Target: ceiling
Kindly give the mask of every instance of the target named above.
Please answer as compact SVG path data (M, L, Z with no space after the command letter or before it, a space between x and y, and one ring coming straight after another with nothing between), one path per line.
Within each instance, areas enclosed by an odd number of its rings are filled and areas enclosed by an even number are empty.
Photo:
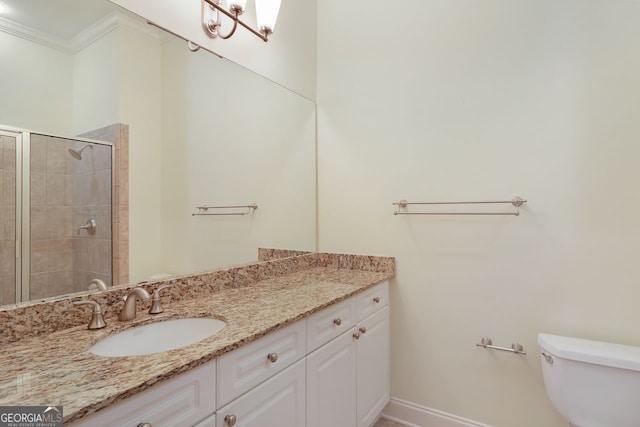
M1 18L35 29L66 41L70 41L75 36L111 12L119 7L106 0L0 0L0 4L6 5L6 11L0 15ZM67 12L73 10L72 14Z

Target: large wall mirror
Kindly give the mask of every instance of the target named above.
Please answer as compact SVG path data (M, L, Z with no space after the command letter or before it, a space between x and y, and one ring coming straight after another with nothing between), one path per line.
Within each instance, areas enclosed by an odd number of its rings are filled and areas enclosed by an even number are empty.
M91 259L105 274L94 277L119 285L255 262L260 247L306 251L316 250L315 141L315 102L239 66L203 50L192 52L184 41L147 24L145 20L105 0L70 0L51 2L24 0L0 0L7 8L0 18L0 127L7 135L1 140L2 166L2 263L9 271L0 272L0 305L69 293L87 290L92 273L56 275L67 261L60 261L63 246L75 258ZM84 237L81 247L51 240L42 244L47 250L24 265L49 265L44 291L29 293L29 286L16 286L15 265L6 262L23 242L16 243L16 199L22 179L14 135L25 145L44 139L49 155L42 162L44 187L38 189L46 218L38 223L47 239L67 233L70 239ZM63 210L55 222L49 203L71 203L76 185L96 194L88 198L104 204L107 193L114 206L100 205L104 214L97 218L97 233L89 235L91 205L78 215L75 210ZM29 203L34 186L22 192L27 223L33 216ZM111 188L90 184L109 171L114 175ZM257 208L197 209L201 206L239 206L256 204ZM47 176L55 166L71 177ZM103 242L92 246L87 243L94 235ZM58 187L67 188L64 197L54 195ZM52 231L55 223L61 224L65 232ZM113 243L107 243L106 230L113 234ZM24 294L10 296L10 286ZM82 157L96 169L81 166ZM30 276L29 271L22 271L22 281ZM72 153L85 148L79 159ZM34 157L24 168L37 164ZM111 244L113 253L103 250Z

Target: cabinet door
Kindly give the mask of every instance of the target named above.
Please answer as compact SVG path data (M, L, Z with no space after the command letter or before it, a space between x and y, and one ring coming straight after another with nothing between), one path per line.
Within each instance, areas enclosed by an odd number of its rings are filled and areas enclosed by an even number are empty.
M218 408L225 405L241 395L304 357L305 353L305 321L300 321L285 328L267 335L247 345L225 354L218 359Z
M204 418L215 412L215 362L210 362L164 382L157 384L142 392L77 421L69 425L75 427L111 427L136 426L142 423L149 423L156 427L175 427L193 425Z
M353 336L355 328L341 335L307 356L307 408L306 427L356 427L356 346Z
M299 427L304 426L305 414L305 363L304 359L294 364L217 411L216 420L217 427Z
M357 342L357 409L358 427L370 427L380 414L390 398L390 341L389 318L389 308L386 307L358 323L360 337Z
M215 414L208 417L197 424L193 427L216 427L216 423L215 422L216 418Z

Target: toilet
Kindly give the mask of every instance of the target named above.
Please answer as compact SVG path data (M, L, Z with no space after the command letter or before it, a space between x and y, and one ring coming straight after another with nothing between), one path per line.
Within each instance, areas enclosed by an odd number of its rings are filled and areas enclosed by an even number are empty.
M540 333L538 337L538 343L541 349L541 359L543 378L547 394L553 405L566 420L576 427L640 427L640 347L636 347Z

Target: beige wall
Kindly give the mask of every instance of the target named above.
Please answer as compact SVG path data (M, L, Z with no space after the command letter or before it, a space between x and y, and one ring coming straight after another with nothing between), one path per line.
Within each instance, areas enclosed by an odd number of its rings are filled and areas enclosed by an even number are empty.
M397 256L397 275L392 285L392 396L499 427L566 426L550 405L543 389L536 335L545 332L639 345L640 295L635 267L640 253L640 194L637 190L640 124L640 3L623 1L563 0L439 0L410 3L410 13L386 14L389 4L325 0L318 7L318 55L319 250ZM518 194L530 200L519 217L445 217L393 216L391 203L403 198L415 201L502 199ZM480 349L474 345L486 334L499 346L522 342L529 355L522 357Z
M162 198L161 173L162 103L161 99L162 65L161 45L156 33L155 37L143 31L137 26L122 26L118 28L120 39L119 60L120 64L119 75L119 122L129 125L129 179L128 184L129 204L121 206L121 215L128 209L129 221L129 256L130 280L134 282L148 280L148 276L163 270L162 260L161 217ZM125 256L126 245L121 245L121 257Z
M12 82L2 85L2 97L0 101L0 124L35 130L43 130L58 134L71 134L72 98L72 86L73 64L71 55L14 36L0 31L0 82Z
M119 122L120 111L119 106L119 72L120 66L118 53L120 44L119 29L115 29L104 35L80 51L73 55L73 126L72 135L77 135Z
M163 258L168 273L183 273L255 261L260 246L315 251L315 104L308 100L254 73L204 51L194 53L187 50L183 41L174 38L163 45L163 118L162 122ZM257 203L259 209L246 216L192 216L198 205L245 205Z

